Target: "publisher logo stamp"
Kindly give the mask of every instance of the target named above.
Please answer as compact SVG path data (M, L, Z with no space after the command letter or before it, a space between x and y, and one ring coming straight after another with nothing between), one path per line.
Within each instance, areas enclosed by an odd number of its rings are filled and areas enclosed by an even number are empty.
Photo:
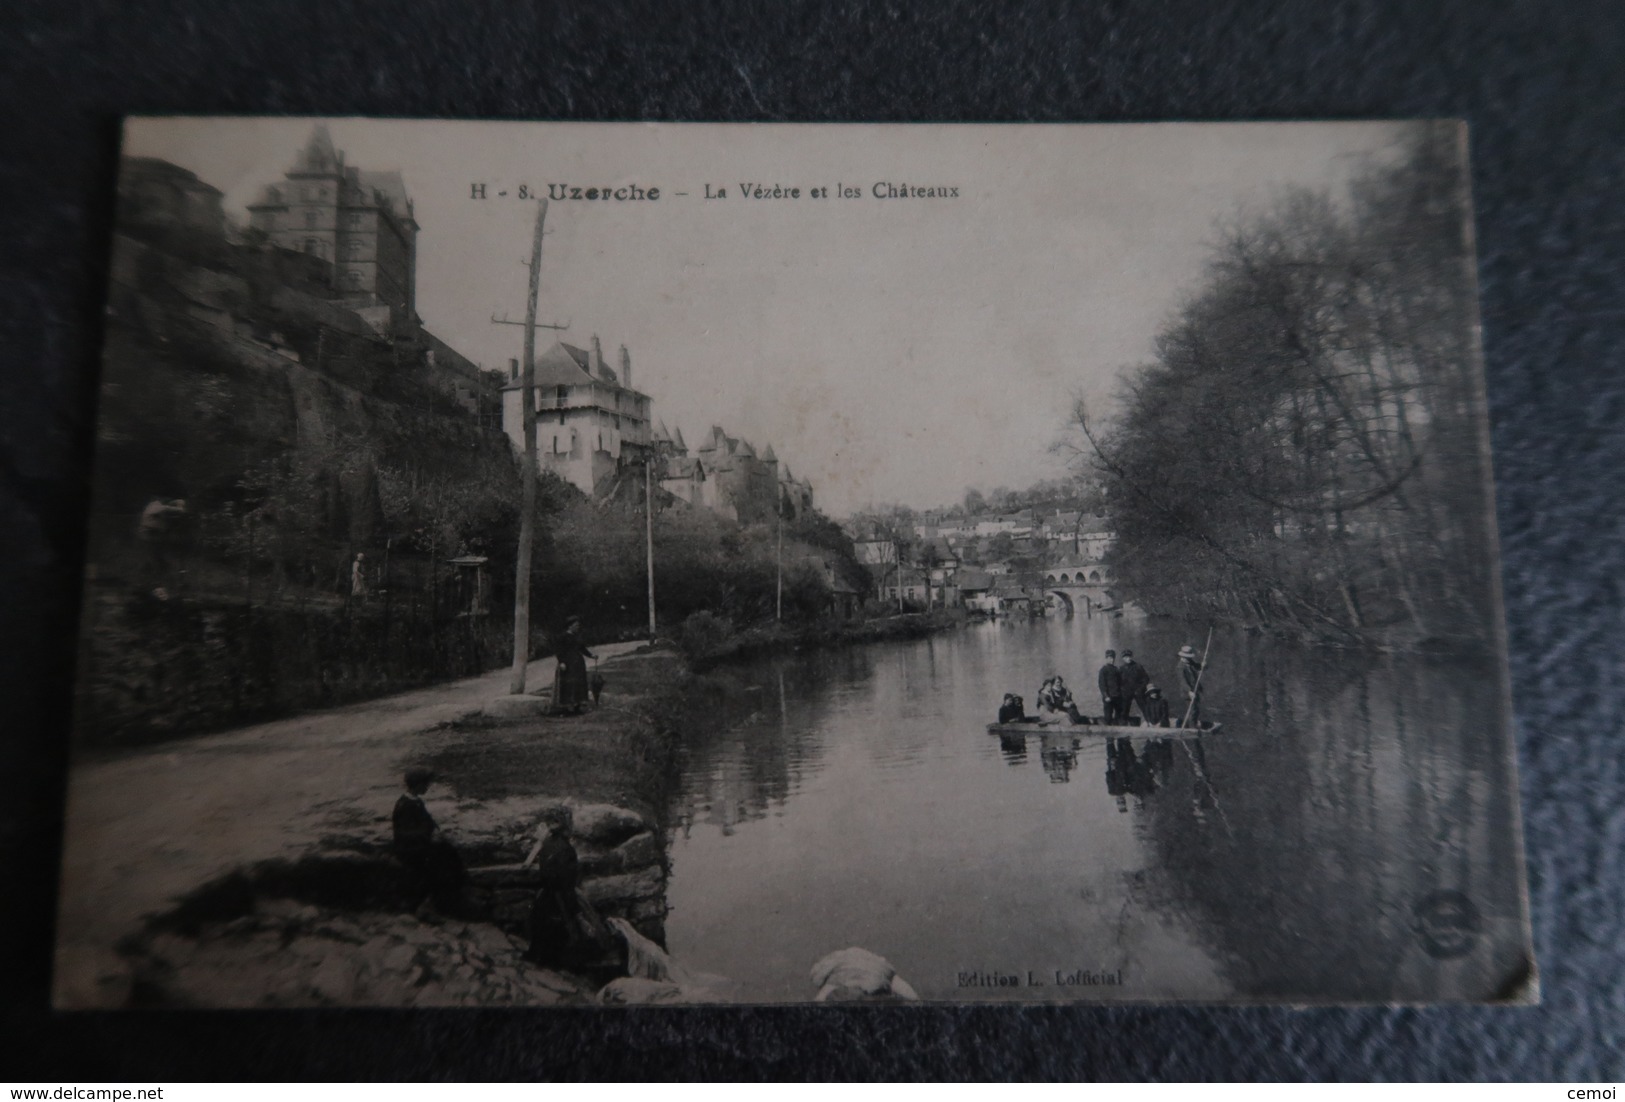
M1423 897L1414 908L1414 927L1425 951L1437 959L1451 959L1465 955L1476 945L1481 928L1481 917L1477 908L1465 894L1456 890L1440 890Z

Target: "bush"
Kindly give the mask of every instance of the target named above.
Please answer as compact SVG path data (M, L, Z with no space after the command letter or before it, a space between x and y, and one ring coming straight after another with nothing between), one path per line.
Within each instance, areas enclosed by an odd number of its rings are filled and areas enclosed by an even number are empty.
M700 610L689 615L683 622L681 631L680 644L686 656L692 659L702 658L721 649L734 636L734 627L729 618L718 616L707 610Z

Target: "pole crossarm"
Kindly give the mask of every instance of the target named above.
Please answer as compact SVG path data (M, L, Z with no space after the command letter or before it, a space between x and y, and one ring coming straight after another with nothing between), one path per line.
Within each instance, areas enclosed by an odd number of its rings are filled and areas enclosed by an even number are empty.
M493 314L490 320L492 324L508 325L522 327L528 326L534 329L545 329L563 331L570 327L570 321L561 324L537 323L532 324L522 321L511 321L504 316L500 318Z

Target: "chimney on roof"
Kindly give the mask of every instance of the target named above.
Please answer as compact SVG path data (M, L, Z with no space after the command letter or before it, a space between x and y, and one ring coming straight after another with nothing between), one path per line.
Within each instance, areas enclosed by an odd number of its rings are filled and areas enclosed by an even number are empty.
M590 370L593 375L601 377L603 369L603 361L600 340L595 333L591 339L591 365Z
M632 389L632 373L630 355L626 345L622 344L619 348L619 357L621 372L621 384L628 389Z

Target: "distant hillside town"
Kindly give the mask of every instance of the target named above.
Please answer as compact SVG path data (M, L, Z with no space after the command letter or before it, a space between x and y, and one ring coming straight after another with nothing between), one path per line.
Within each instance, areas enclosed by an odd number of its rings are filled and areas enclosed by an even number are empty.
M986 615L1037 614L1053 610L1087 614L1117 607L1107 556L1116 538L1104 509L1031 506L1005 512L986 507L915 513L908 511L861 515L846 523L859 559L869 573L873 593L878 599L930 608L962 607Z

